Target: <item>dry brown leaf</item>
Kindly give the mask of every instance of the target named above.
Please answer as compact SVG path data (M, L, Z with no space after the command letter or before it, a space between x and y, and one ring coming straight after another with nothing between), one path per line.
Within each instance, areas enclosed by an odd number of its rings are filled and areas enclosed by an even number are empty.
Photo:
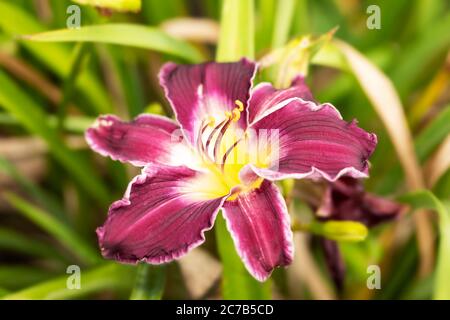
M427 186L431 188L435 185L438 181L446 172L450 167L450 133L438 148L438 149L430 159L425 166L425 170L427 179Z
M197 42L197 43L216 44L218 41L220 28L218 23L212 19L198 18L175 18L177 19L172 19L165 22L160 26L166 33L176 38L188 41Z
M316 264L314 257L312 256L307 242L308 238L308 235L298 232L294 233L294 246L295 250L294 259L291 265L287 269L288 284L293 286L288 288L292 294L297 298L301 298L299 290L300 289L299 284L304 284L309 290L315 299L324 300L333 300L337 298L331 286L325 281L323 275L319 272L320 268Z
M201 299L220 277L222 272L222 268L220 263L208 253L204 249L198 248L191 251L189 254L178 260L182 274L185 280L186 286L190 294L193 299Z
M54 85L45 78L46 77L36 70L30 65L19 59L5 53L0 52L0 65L10 72L16 77L23 81L40 92L49 100L54 104L59 104L61 100L62 96L61 91Z
M405 172L407 181L411 189L423 188L423 181L419 164L416 157L413 144L413 138L407 122L403 107L399 97L392 83L378 68L359 52L343 41L335 40L334 43L346 57L350 67L379 116L382 120L390 136Z

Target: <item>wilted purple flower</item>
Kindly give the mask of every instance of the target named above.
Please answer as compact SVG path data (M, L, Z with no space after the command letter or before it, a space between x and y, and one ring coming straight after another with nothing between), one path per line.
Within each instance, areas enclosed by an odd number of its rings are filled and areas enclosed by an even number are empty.
M403 205L376 195L366 192L363 185L360 180L354 179L348 177L344 177L334 182L329 184L323 197L321 206L317 209L317 214L319 218L327 220L347 220L356 221L362 223L368 227L373 227L385 221L388 221L396 218L404 207Z
M346 123L335 108L328 104L318 105L312 101L311 94L301 78L297 79L291 88L278 91L266 82L251 89L257 65L245 59L234 63L208 63L197 65L166 64L160 74L160 81L175 113L177 122L155 115L142 115L131 122L123 122L113 116L103 116L85 133L89 145L102 155L143 167L142 173L131 182L123 199L112 204L106 223L97 230L103 256L127 263L143 261L153 264L165 263L180 257L204 242L204 232L212 228L217 212L221 209L240 256L251 274L261 282L268 278L275 267L288 265L292 260L293 250L290 221L285 202L273 181L286 178L324 178L333 181L344 175L359 178L367 176L368 160L376 145L376 136L358 128L355 122ZM277 132L275 143L259 142L261 132Z
M360 180L347 177L343 177L336 181L328 184L327 188L323 197L321 206L317 209L316 213L319 218L323 220L332 220L355 221L362 223L368 227L373 227L381 223L392 220L400 216L405 207L400 204L385 198L366 192L363 185ZM336 286L340 290L342 289L345 275L345 265L337 244L335 241L323 238L319 240L324 254L327 267Z

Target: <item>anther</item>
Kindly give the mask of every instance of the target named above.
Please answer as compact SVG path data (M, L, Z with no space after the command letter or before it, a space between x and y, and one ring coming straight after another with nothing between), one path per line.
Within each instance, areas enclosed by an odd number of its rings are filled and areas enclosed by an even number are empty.
M240 100L236 100L235 103L238 108L239 111L242 112L244 111L244 105Z

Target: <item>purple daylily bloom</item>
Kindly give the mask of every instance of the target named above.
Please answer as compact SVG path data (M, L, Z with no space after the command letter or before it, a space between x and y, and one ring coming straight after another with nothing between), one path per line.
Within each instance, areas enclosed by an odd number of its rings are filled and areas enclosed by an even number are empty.
M160 74L160 81L175 113L177 122L153 115L143 115L131 122L123 122L113 116L102 116L86 134L87 141L94 150L113 159L144 167L141 174L131 182L123 199L112 204L106 223L97 230L101 249L104 257L127 263L143 261L154 264L167 262L180 257L204 242L204 232L212 228L217 213L221 209L239 254L251 274L260 281L267 279L275 267L288 265L292 260L293 250L290 220L284 199L273 181L286 178L325 178L333 182L341 176L366 177L368 172L368 160L376 145L376 136L357 127L356 122L344 122L337 110L329 104L319 105L312 101L312 97L302 78L297 78L290 89L276 90L267 82L251 88L257 65L244 59L234 63L206 63L198 65L165 64ZM276 143L260 143L260 132L277 132ZM255 134L260 148L254 149Z

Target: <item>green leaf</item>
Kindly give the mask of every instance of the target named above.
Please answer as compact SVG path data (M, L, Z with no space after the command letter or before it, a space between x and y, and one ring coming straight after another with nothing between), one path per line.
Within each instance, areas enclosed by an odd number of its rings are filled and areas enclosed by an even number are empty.
M0 12L2 12L2 19L0 19L0 26L4 32L13 37L23 34L27 34L46 31L45 27L34 17L17 5L7 1L0 1ZM69 72L70 68L70 49L60 44L45 44L26 41L20 41L21 45L25 48L37 59L45 65L60 78L65 78ZM107 113L112 111L110 101L105 90L92 72L85 71L81 76L77 86L89 99L93 106L95 113Z
M51 194L48 193L19 172L8 160L3 158L0 155L0 172L3 172L12 178L25 191L36 201L54 215L61 219L65 219L66 217L63 209L57 200L53 198Z
M66 132L71 133L78 134L82 134L95 122L95 118L83 116L78 116L72 115L67 117L64 123L64 128ZM0 113L0 125L16 126L20 126L22 124L18 120L9 114L4 113ZM58 117L51 115L47 116L49 126L54 129L58 127Z
M272 39L268 35L273 34L274 26L274 14L276 6L277 0L261 0L256 3L258 8L257 30L256 35L256 41L257 51L259 52L270 47Z
M24 39L41 42L89 42L113 44L140 48L152 50L168 54L179 57L191 62L198 62L203 59L202 54L193 46L187 43L169 36L156 28L133 24L126 24L118 23L116 24L107 24L91 26L86 26L79 29L64 29L23 36Z
M419 135L415 140L416 152L420 161L422 162L426 160L428 157L436 148L446 137L450 132L450 104L443 108L442 112L437 115L433 120Z
M264 283L261 283L251 277L241 261L237 253L233 242L227 229L225 220L222 216L218 216L216 220L215 227L219 253L222 263L223 270L222 291L222 297L229 300L232 299L242 300L253 299L271 299L271 285L269 280Z
M272 49L278 48L282 46L287 42L291 28L296 6L297 0L278 0L277 3L274 28L273 30L272 45Z
M76 84L80 74L83 71L84 63L88 57L89 49L87 45L83 43L78 43L75 47L73 51L73 56L70 63L71 67L69 72L67 76L64 80L62 87L62 98L58 110L59 119L58 124L58 128L59 132L62 132L66 116L67 116L67 109L70 102L73 101L73 97L75 90Z
M437 147L446 137L450 132L450 105L447 105L441 113L436 116L433 120L415 139L414 144L416 154L420 163L424 163L427 159ZM381 181L376 191L384 194L392 193L402 180L403 172L399 165L395 165Z
M217 60L222 62L229 61L235 61L243 57L254 59L255 52L254 43L254 0L224 0L223 3L221 18L221 26L220 37L217 52Z
M72 252L84 262L90 264L94 264L100 262L101 258L97 252L83 240L66 225L62 223L49 214L31 204L14 194L5 192L3 196L10 204L26 217L53 236L70 251Z
M39 240L27 237L13 230L6 229L4 228L0 228L0 249L17 253L29 255L34 257L43 258L62 259L61 254L55 250L52 246Z
M4 266L0 266L0 286L4 288L11 290L17 290L40 282L45 281L53 277L53 273L48 271L42 270L35 267L22 266L18 265L6 265Z
M4 73L0 70L0 86L3 90L0 90L0 105L8 111L31 133L44 139L48 146L54 156L74 179L81 186L92 196L102 202L107 202L109 197L108 193L105 187L99 179L96 173L85 159L78 154L67 147L65 143L54 129L49 126L46 116L41 107Z
M164 292L165 282L165 266L154 266L143 263L137 266L137 270L135 284L130 297L130 300L160 300Z
M121 12L125 12L129 11L133 12L137 12L141 10L142 3L141 0L71 0L74 2L79 4L86 5L108 9L115 11Z
M405 195L399 198L399 200L410 205L415 209L425 208L433 210L437 212L439 217L439 228L440 240L438 252L438 258L434 283L434 299L443 300L450 300L450 272L449 274L450 266L450 204L443 204L434 194L429 191L420 191Z
M445 55L450 45L450 20L450 15L447 11L446 15L438 19L423 32L419 38L409 44L396 59L396 64L392 76L393 81L401 95L405 96L416 83L421 79L421 75L427 73L427 69L430 69L434 61L441 56Z
M147 21L150 25L158 25L171 18L177 17L181 17L187 15L186 4L186 0L172 0L168 1L154 0L145 0L142 4L142 12L145 17ZM207 0L208 4L217 2ZM207 4L203 4L204 7Z
M118 291L119 290L128 289L133 280L134 268L130 266L125 266L112 263L97 268L86 271L81 270L81 288L78 290L71 290L67 288L68 275L62 276L53 280L36 285L18 292L6 295L1 299L8 300L51 300L72 299L79 298L97 292L108 290Z

